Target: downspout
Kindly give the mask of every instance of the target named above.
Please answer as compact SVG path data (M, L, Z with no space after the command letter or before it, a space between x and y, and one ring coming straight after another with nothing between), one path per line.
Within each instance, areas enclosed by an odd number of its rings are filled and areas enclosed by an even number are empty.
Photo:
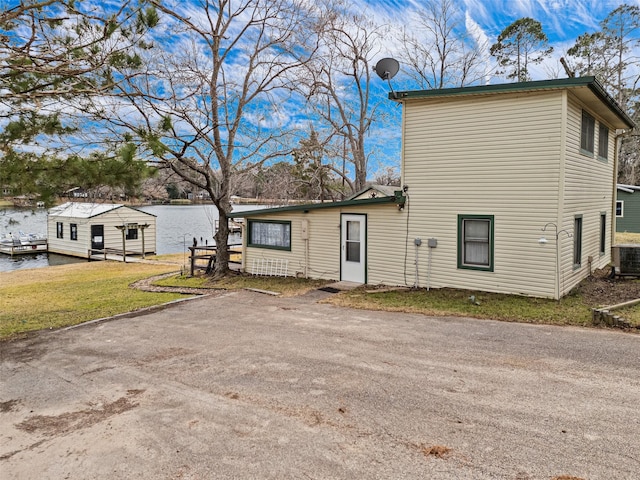
M612 171L613 181L612 207L610 240L610 256L611 254L611 248L615 245L616 222L617 222L616 215L617 191L618 169L620 145L619 138L628 132L624 129L622 132L616 134L614 142L614 150L613 173Z
M247 242L246 228L248 220L245 218L241 225L242 246L241 261L241 271L246 274L246 254L247 250L246 246Z
M568 121L568 94L567 90L563 90L562 95L561 109L562 113L561 115L560 158L557 199L558 198L557 210L555 222L557 226L557 231L563 230L565 187L565 176ZM555 284L554 288L556 301L560 299L562 295L560 287L560 278L563 274L562 250L560 243L560 236L556 234L556 246L555 244L556 253Z

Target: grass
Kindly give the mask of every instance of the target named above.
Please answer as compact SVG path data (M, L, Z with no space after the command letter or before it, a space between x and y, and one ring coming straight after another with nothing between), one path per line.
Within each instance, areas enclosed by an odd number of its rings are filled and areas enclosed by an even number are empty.
M212 281L207 277L202 276L194 277L178 276L170 277L154 282L154 284L164 286L180 286L200 288L216 288L230 290L235 290L248 288L266 290L279 293L283 296L291 296L300 295L323 286L331 282L324 280L301 279L290 277L264 277L241 274L233 274L225 278L217 281Z
M630 306L632 307L621 308L612 312L613 313L620 316L626 320L632 325L636 326L640 326L640 305Z
M0 272L0 340L30 331L59 328L167 302L184 296L177 293L151 293L133 289L128 286L137 280L181 269L184 254L173 254L149 257L159 263L143 263L99 262L72 264L35 270L20 270L12 272ZM364 287L329 297L326 301L341 306L397 312L409 312L438 316L461 316L531 323L586 326L591 325L591 305L578 293L567 296L560 301L536 298L450 289L419 289L377 290ZM215 282L204 276L192 277L177 275L154 282L158 285L183 287L233 289L251 288L277 292L284 296L299 295L326 285L330 281L274 277L259 277L243 274L234 274ZM636 325L640 325L640 306L619 311L621 315Z
M618 232L616 232L615 237L615 244L640 244L640 233Z
M409 312L437 316L462 316L529 323L591 326L591 305L587 304L579 294L569 295L560 301L511 295L476 292L444 288L440 289L413 289L389 291L378 293L367 293L364 287L329 298L329 302L342 306L400 312Z
M30 331L59 328L167 302L184 297L182 294L145 292L129 288L129 284L141 279L160 274L175 271L176 267L171 265L110 262L94 262L57 266L35 270L21 270L10 272L0 272L0 340Z

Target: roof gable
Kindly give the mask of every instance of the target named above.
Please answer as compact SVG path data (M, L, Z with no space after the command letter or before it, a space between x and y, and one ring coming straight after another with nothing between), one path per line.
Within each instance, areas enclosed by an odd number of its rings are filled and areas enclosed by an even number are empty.
M110 212L124 207L146 215L153 216L155 215L126 206L122 204L106 204L94 203L72 202L69 202L52 208L48 211L49 216L57 217L90 218Z

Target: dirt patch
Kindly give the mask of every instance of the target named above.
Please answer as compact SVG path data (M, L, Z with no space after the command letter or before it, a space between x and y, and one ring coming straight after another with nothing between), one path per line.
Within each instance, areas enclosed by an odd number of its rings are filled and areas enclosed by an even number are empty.
M421 446L421 450L424 455L428 457L433 456L437 458L445 458L452 452L451 448L441 445L434 445L432 446Z
M552 478L551 480L585 480L582 478L573 476L561 475L562 476L557 476Z
M136 407L139 404L132 401L132 397L139 395L145 390L129 390L125 396L118 399L113 402L104 404L101 408L93 408L49 416L37 415L28 418L15 427L28 433L38 433L47 436L56 436L65 434L82 429L88 428L110 417L123 413Z
M15 410L19 403L20 403L19 400L11 400L0 402L0 413L7 413Z
M595 271L591 276L587 278L577 287L576 292L581 294L588 305L595 307L609 306L640 298L640 281L634 277L620 277L610 278L611 268Z

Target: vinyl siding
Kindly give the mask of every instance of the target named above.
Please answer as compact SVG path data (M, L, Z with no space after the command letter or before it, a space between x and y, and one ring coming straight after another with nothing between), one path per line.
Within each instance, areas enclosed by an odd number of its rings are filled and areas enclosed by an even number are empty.
M623 217L616 217L616 231L621 232L640 233L640 192L630 193L618 190L616 199L623 202Z
M557 219L560 181L563 109L563 92L471 97L434 101L424 100L405 103L403 183L409 186L407 209L410 215L408 247L413 250L413 238L436 238L439 244L432 252L430 282L431 287L449 287L550 297L555 295L555 250L538 244L542 226ZM494 215L494 272L457 269L457 218L459 214ZM428 252L422 246L418 253L425 259L419 262L419 276L421 285L427 278ZM412 256L407 263L413 264Z
M605 124L609 129L608 160L598 159L597 153L599 126L603 120L597 113L587 108L573 95L569 94L567 131L564 208L561 228L573 234L575 215L582 215L583 220L582 247L582 260L580 268L575 268L573 262L574 239L563 235L561 242L562 273L561 280L563 293L567 293L593 270L606 267L610 262L611 232L612 218L615 213L612 209L614 189L615 128ZM581 121L583 108L596 119L594 144L596 153L592 156L580 152ZM607 225L605 255L600 255L600 213L607 213ZM589 257L593 258L590 266L588 262Z
M287 251L253 247L245 247L244 270L252 274L254 266L262 260L289 260L288 275L303 276L305 271L305 241L300 238L302 220L307 219L309 226L308 267L307 272L310 278L340 280L340 227L342 214L367 214L367 243L366 247L367 269L367 283L397 285L402 284L403 256L397 253L399 242L403 241L404 235L401 230L406 223L406 216L393 204L377 205L311 210L307 213L299 212L285 212L278 214L267 214L247 220L270 220L291 221L291 251Z

